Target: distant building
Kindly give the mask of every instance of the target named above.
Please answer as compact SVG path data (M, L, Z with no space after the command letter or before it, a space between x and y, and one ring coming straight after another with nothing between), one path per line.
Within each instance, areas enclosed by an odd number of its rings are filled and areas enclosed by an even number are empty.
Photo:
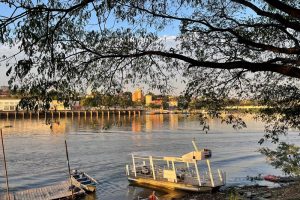
M149 94L145 96L145 102L146 106L149 106L152 102L152 95L149 95Z
M151 104L158 105L162 106L163 102L163 100L161 99L154 99L156 100L152 100Z
M15 111L20 101L20 99L0 99L0 111Z
M138 88L138 89L135 90L132 94L132 101L135 102L142 102L143 94L142 95L142 90Z
M10 91L8 86L0 86L0 97L6 97L10 96Z
M61 102L56 100L52 100L52 102L50 104L50 109L48 110L65 110L64 103L65 102Z
M172 98L170 95L169 100L168 104L169 102L169 108L177 108L178 106L178 102L177 98L173 97Z

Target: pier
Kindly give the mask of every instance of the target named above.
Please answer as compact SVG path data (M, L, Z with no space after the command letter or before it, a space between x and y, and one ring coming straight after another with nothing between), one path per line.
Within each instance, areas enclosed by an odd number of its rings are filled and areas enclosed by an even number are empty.
M68 198L72 196L72 192L73 191L69 190L70 185L70 182L68 181L65 181L52 185L39 188L30 189L22 191L12 192L10 194L10 198L8 198L6 193L0 194L0 199L3 200L8 200L6 199L15 200L32 200L36 199L41 200L50 200L63 199ZM79 195L83 195L86 193L81 189L80 190L73 194L77 196Z
M19 119L44 118L49 118L74 117L79 117L83 116L84 117L90 117L102 115L102 116L117 115L121 116L122 115L134 116L138 115L140 116L144 110L140 109L123 109L117 110L111 109L113 110L62 110L36 111L38 112L30 111L0 111L0 119Z

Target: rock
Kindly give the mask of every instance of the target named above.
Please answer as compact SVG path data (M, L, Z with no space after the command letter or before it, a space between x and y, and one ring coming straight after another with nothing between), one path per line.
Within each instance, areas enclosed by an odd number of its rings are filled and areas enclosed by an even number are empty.
M269 192L266 193L262 195L264 196L263 197L265 198L269 198L273 195Z
M269 200L263 197L258 197L254 199L257 200Z
M245 193L247 198L251 198L252 197L252 193L251 192L247 192Z

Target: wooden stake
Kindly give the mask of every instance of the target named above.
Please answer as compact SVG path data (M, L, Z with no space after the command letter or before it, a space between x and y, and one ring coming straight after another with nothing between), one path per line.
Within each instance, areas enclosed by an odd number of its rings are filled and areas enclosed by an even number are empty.
M68 167L70 182L72 194L72 199L74 199L73 184L72 186L71 172L69 161L69 157L68 153L67 142L65 138L65 144L66 154Z
M9 189L8 175L6 161L5 153L4 144L3 138L2 129L0 129L1 137L2 146L3 156L5 171L6 182L7 192L7 197L5 197L9 200L10 200Z

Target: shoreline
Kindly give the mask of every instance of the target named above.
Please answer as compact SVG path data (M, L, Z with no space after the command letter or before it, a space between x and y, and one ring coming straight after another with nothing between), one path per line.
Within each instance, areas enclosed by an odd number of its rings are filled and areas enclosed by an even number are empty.
M285 184L281 184L281 186L273 188L265 186L256 185L246 186L231 186L220 190L220 191L213 193L195 194L197 193L189 194L185 195L184 197L179 199L186 200L222 200L226 199L231 200L246 200L250 199L263 200L300 200L300 181L296 181Z

